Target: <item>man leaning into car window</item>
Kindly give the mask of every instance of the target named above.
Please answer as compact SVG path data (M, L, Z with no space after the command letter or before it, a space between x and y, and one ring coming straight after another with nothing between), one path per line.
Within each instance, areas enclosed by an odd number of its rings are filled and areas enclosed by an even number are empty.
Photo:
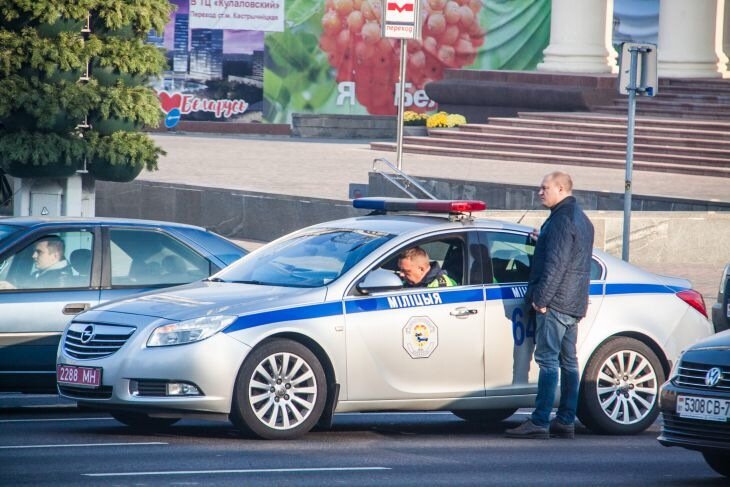
M456 281L448 276L444 270L442 270L438 263L430 260L426 251L419 247L413 247L401 253L398 260L399 274L406 287L448 287L457 285Z
M71 267L65 257L65 245L62 239L57 236L48 236L40 239L34 243L32 257L34 264L31 274L22 287L27 288L53 288L64 287L66 283L72 275ZM4 281L0 283L0 289L14 289L17 287L10 282Z

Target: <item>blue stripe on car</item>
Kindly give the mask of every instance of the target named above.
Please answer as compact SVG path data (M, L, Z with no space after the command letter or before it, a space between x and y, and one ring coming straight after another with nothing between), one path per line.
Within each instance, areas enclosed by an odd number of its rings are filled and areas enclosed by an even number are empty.
M402 294L392 297L377 297L347 300L344 304L346 312L351 314L396 309L427 307L434 304L455 304L482 301L483 293L482 288L476 288L461 290L448 290L444 288L425 289L421 292ZM277 322L319 318L342 315L342 302L332 302L297 306L241 316L223 331L227 333ZM619 284L605 284L605 295L632 294L664 294L675 293L688 289L683 287L673 287L655 284L623 283ZM523 298L526 291L527 285L501 285L486 288L486 300L514 299ZM590 295L600 295L604 293L604 283L595 283L590 286Z

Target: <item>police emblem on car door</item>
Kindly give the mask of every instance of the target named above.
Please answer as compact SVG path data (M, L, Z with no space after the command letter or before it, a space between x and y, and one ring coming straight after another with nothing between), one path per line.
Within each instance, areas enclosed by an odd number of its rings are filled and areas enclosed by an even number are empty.
M468 235L462 232L444 235L437 239L409 243L388 256L371 270L397 271L398 255L408 247L418 245L427 251L431 260L444 269L456 285L436 287L405 287L369 294L353 293L345 299L347 340L348 400L401 399L483 396L484 372L483 350L484 336L484 303L481 283L471 284L469 273L463 271L467 265Z

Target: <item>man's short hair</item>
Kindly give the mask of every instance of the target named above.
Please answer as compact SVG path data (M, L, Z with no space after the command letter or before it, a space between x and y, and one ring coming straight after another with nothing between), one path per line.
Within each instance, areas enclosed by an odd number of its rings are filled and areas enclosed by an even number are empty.
M36 244L43 242L47 242L47 247L52 251L59 254L62 260L64 258L65 252L65 243L60 237L55 235L39 238L35 243Z
M561 171L554 171L547 175L548 179L554 181L559 185L563 187L568 193L572 192L573 183L571 177L568 173Z
M410 260L419 260L417 259L425 260L429 259L427 252L420 247L416 246L405 250L399 256L399 260L407 259Z

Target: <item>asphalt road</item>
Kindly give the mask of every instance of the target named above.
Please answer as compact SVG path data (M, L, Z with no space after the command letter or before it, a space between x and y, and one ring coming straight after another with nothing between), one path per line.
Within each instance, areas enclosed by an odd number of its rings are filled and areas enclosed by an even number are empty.
M609 437L595 435L580 427L575 440L518 440L503 438L503 430L519 423L526 413L518 413L505 422L492 427L473 425L448 413L360 414L337 414L332 431L314 431L297 441L275 442L242 438L229 423L185 420L166 430L154 434L133 431L105 415L65 407L43 408L0 408L0 485L105 485L112 486L183 485L318 485L522 485L581 485L704 486L727 485L726 479L715 474L697 453L677 448L664 448L656 442L658 423L639 436Z

